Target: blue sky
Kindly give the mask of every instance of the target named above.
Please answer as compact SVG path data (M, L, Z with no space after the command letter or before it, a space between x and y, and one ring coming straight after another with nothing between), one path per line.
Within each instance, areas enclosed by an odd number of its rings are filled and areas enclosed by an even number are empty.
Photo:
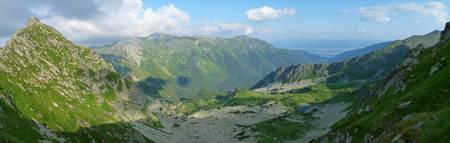
M443 23L434 19L429 15L425 15L421 16L420 12L408 11L391 14L391 20L387 22L378 22L362 20L359 14L350 11L363 7L386 7L390 5L405 4L413 3L419 5L425 5L430 2L440 2L447 6L449 5L450 1L406 0L344 0L329 0L325 1L299 0L248 0L244 1L240 0L217 0L213 1L203 0L190 1L180 0L168 0L152 1L144 1L145 7L161 7L168 4L173 4L177 7L187 12L191 17L192 24L203 24L209 22L237 22L261 28L267 27L272 29L272 34L259 35L264 39L283 39L288 38L293 39L297 38L326 39L366 39L389 40L404 38L416 34L423 34L433 30L443 28ZM262 7L263 6L269 6L275 8L291 8L297 10L294 15L280 18L275 20L263 22L256 22L246 19L245 12L250 9ZM449 8L445 8L445 12L449 12Z
M44 0L37 1L33 0L16 0L12 1L0 0L0 41L1 45L32 16L38 17L45 23L54 27L68 38L82 44L101 44L131 36L145 36L155 33L165 33L175 35L198 36L209 36L230 37L238 35L246 35L258 38L274 43L311 40L320 41L325 39L338 40L380 41L386 41L400 39L413 35L427 33L437 29L442 29L445 22L449 20L449 0L438 0L434 1L424 0L331 0L324 1L310 0L192 0L71 0L64 1Z

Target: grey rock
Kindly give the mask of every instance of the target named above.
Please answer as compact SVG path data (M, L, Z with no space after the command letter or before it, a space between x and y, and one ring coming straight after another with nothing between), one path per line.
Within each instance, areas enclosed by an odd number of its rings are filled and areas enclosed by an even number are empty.
M441 33L441 37L440 37L442 41L446 40L450 38L450 22L448 22L445 27L445 28Z
M399 104L398 108L403 109L409 107L412 102L413 101L409 101Z
M400 134L396 136L391 140L391 143L406 143L402 138L401 140L401 136L403 135Z
M402 121L410 120L414 118L414 115L409 114L405 116L402 118Z
M432 67L429 74L430 76L434 74L441 68L442 64L443 63L439 62L433 66Z
M424 124L424 122L418 122L414 127L414 129L422 129L422 128Z

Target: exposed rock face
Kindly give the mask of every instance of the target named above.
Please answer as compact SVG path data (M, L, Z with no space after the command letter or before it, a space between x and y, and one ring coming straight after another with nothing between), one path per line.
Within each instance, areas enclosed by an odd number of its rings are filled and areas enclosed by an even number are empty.
M441 33L441 40L446 40L450 38L450 22L448 22L445 27L445 28Z
M293 65L285 68L280 68L275 71L271 73L252 87L255 91L264 92L285 92L293 89L297 89L313 85L324 81L328 75L328 64L301 64L297 65Z

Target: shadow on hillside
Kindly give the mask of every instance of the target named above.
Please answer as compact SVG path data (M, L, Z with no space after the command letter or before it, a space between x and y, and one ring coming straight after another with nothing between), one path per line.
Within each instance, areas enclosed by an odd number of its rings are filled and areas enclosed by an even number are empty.
M136 130L133 129L129 123L121 122L116 123L106 124L82 128L75 132L57 132L56 134L64 137L71 142L92 142L113 143L119 143L125 141L131 142L148 143L154 143L145 137Z
M123 60L127 60L123 57L110 54L101 54L102 58L107 62L113 65L113 68L118 72L123 75L129 75L132 71L131 69L125 66L120 64Z
M160 91L163 90L167 83L165 80L158 78L153 77L149 77L141 81L137 82L137 87L146 94L150 96L156 97L160 97Z
M113 143L128 142L137 142L141 143L154 142L146 138L131 126L129 122L122 122L98 125L84 128L82 128L74 132L60 131L51 131L44 125L40 124L36 124L36 122L24 116L20 111L15 108L14 104L10 104L5 98L6 97L0 90L0 123L2 129L0 131L0 143L32 142L37 142L42 141L47 138L46 136L52 138L48 142L78 142L82 143L87 142ZM144 124L150 127L158 127L159 123L151 122L151 119L141 119L143 120L136 121Z
M185 87L189 85L191 83L191 79L188 77L182 76L178 76L176 79L178 85Z

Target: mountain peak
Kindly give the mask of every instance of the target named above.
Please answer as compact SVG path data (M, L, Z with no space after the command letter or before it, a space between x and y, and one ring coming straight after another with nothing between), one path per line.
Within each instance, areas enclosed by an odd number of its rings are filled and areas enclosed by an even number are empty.
M173 37L173 36L167 34L161 33L154 33L146 37L148 39L163 39Z
M445 27L445 28L441 33L441 40L446 40L450 38L450 22L448 22Z
M48 39L53 39L57 41L67 41L62 34L52 27L49 26L41 22L38 18L34 17L31 17L28 21L25 27L22 28L17 31L14 36L11 40L16 39L20 39L25 40L23 38L30 40L39 41L41 41L45 39L50 40Z
M27 25L27 26L31 26L36 24L40 24L42 22L36 17L32 17L28 20Z
M234 38L239 39L250 39L252 38L246 35L237 35L239 36L235 36Z
M440 34L442 32L439 30L435 30L431 32L427 34L426 35Z

